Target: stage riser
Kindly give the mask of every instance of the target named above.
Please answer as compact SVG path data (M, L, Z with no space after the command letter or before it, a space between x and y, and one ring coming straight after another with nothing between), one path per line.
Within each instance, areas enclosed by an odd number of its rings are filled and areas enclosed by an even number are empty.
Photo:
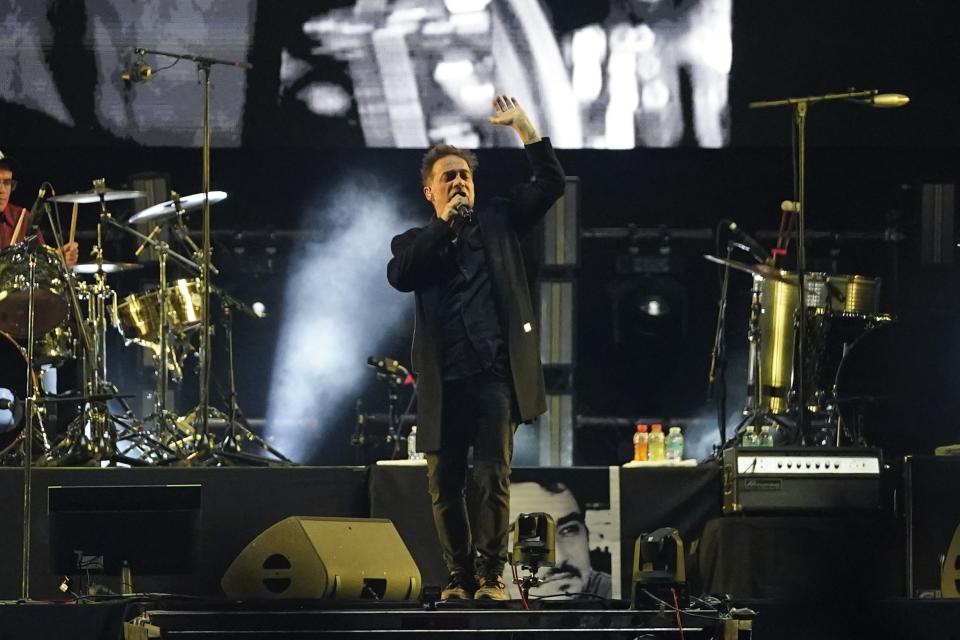
M35 469L32 503L31 596L35 598L63 597L56 589L63 577L50 573L47 521L47 486L80 486L172 484L202 484L202 520L199 565L193 574L179 576L133 576L136 591L212 596L223 596L218 583L225 570L247 543L271 525L290 515L352 517L368 517L367 470L361 467L235 468ZM21 469L1 468L0 473L0 542L0 600L20 597L23 487ZM119 578L98 576L95 581L119 591Z

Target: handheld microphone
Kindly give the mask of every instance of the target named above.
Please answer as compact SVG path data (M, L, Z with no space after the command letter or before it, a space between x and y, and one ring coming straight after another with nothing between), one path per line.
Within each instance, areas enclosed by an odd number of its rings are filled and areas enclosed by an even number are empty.
M9 398L0 398L0 410L14 410L17 404L17 400Z
M735 244L740 246L751 254L757 262L764 263L770 259L770 253L757 241L739 228L735 222L729 220L728 228L734 239Z
M140 58L133 67L125 70L121 74L121 78L128 83L138 83L147 81L152 77L154 70Z

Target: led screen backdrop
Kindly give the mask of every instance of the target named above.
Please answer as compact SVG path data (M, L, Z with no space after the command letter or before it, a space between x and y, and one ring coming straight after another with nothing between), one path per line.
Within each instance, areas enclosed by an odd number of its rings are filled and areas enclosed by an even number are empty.
M257 127L293 120L314 129L326 124L353 143L374 147L425 147L442 140L470 147L513 145L515 139L484 125L495 90L509 87L562 148L618 148L675 146L687 135L700 146L719 147L727 142L727 85L731 59L731 0L702 0L683 2L590 2L551 7L536 0L415 0L335 2L260 3L258 22L255 0L160 1L90 0L8 0L0 38L0 75L6 88L3 99L60 127L148 145L193 146L199 144L200 96L195 65L185 60L170 68L170 58L146 56L155 73L149 82L133 85L120 77L135 62L134 47L246 61L257 41L274 55L256 61L276 84L271 96L248 92L245 72L215 66L212 115L215 145L232 147L241 143L244 102L277 101L279 114L265 122L245 124Z
M472 147L514 146L514 137L485 125L491 96L498 90L515 94L562 149L610 149L789 145L789 113L749 111L749 101L859 89L909 93L912 105L895 122L838 107L818 108L811 119L810 144L886 146L950 146L960 138L951 106L960 102L960 88L944 74L960 62L960 45L950 29L960 18L960 6L947 0L892 0L880 10L868 5L820 0L575 0L173 0L0 0L0 140L6 147L98 145L197 146L200 140L200 92L195 64L151 56L145 60L156 72L151 81L133 85L120 77L135 62L134 47L252 62L251 72L223 66L213 68L212 121L214 146L397 147L422 148L441 140Z

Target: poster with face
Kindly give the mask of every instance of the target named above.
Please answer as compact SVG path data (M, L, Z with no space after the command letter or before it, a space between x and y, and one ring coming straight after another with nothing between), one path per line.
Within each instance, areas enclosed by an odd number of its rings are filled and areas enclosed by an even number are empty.
M530 598L588 598L593 597L620 598L620 567L619 557L620 520L618 490L614 487L614 499L611 501L611 481L617 482L617 477L609 468L591 468L513 469L511 490L510 518L513 526L520 514L543 512L551 515L556 525L554 567L540 567L537 576L542 584L530 590ZM505 566L504 581L512 598L520 598L518 587L512 583L511 566ZM518 569L521 578L530 572Z

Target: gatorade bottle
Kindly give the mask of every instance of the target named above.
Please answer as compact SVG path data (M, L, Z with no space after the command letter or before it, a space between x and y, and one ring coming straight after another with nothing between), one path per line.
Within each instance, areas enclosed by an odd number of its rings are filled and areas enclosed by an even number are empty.
M636 426L636 431L633 436L634 454L633 461L647 461L648 457L648 424L638 423Z
M662 429L662 424L656 423L652 425L651 432L648 439L648 459L652 461L663 461L665 458L665 438Z
M771 431L771 427L768 425L763 425L761 429L758 439L758 446L765 447L774 447L773 436Z
M747 447L755 447L760 446L759 439L755 427L752 425L747 427L742 439L742 446Z
M684 438L680 426L671 426L665 440L665 456L667 460L679 462L683 460L684 444Z

